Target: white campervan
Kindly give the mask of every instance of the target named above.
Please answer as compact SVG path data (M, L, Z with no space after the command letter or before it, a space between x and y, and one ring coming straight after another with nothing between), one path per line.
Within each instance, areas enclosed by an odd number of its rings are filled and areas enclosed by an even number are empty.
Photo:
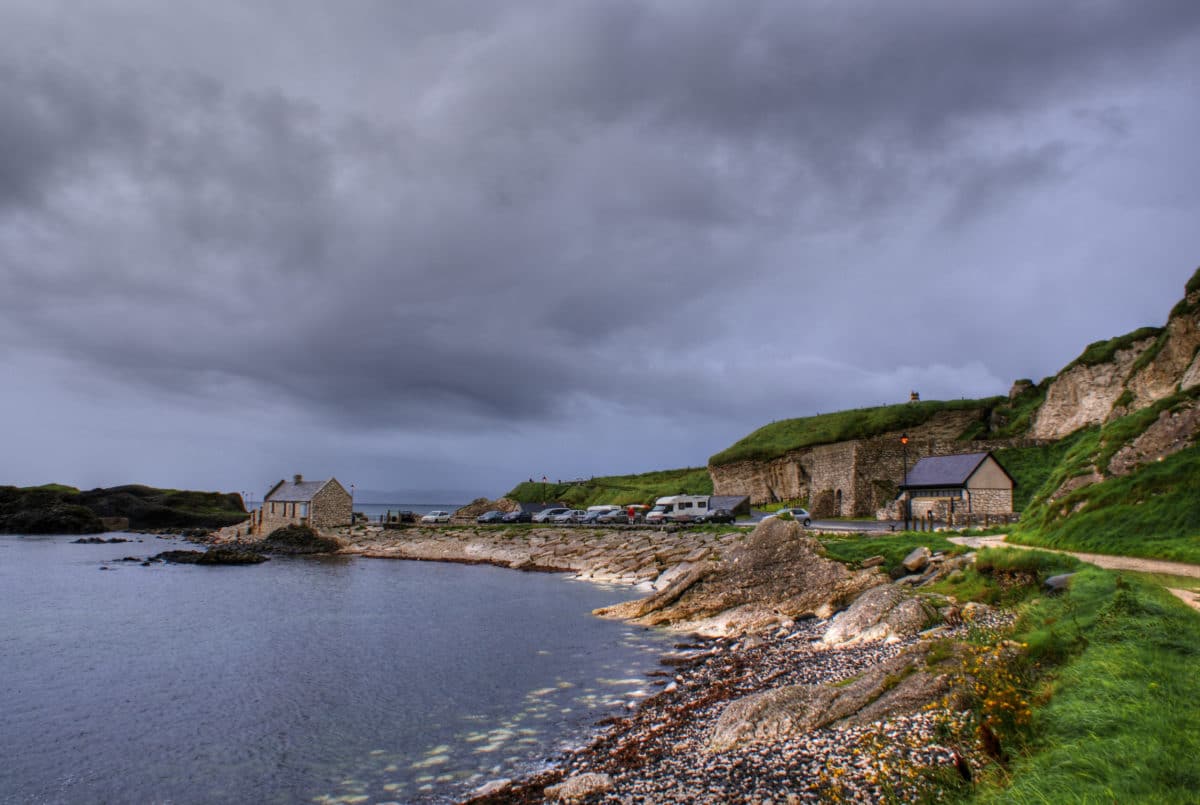
M664 496L655 500L655 505L645 517L646 523L683 522L689 522L704 521L708 515L709 496L693 495Z

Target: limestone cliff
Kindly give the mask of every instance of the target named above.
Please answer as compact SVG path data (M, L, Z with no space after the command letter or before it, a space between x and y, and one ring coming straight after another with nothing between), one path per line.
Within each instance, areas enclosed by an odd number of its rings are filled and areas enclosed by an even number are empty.
M1100 424L1148 407L1176 393L1200 384L1200 274L1199 270L1188 284L1185 297L1173 310L1165 327L1159 330L1144 329L1114 340L1090 345L1083 355L1055 377L1035 418L1030 436L1043 439L1060 439L1081 428Z

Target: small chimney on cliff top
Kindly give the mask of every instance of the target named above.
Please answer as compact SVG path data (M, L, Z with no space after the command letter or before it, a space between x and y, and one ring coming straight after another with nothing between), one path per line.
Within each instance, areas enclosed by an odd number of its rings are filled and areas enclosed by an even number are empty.
M295 474L294 477L294 484L298 484L297 485L301 483L303 479L301 474Z
M910 392L910 397L909 402L916 402L920 401L920 395L915 389Z

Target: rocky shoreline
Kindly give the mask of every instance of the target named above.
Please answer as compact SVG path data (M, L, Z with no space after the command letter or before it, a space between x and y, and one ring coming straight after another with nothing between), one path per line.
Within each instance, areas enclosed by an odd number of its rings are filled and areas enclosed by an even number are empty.
M797 686L829 686L841 690L886 668L923 643L959 636L968 628L1002 627L1007 618L995 610L980 610L976 622L893 642L878 641L827 650L820 643L829 622L813 618L765 636L703 640L685 654L663 658L672 668L655 681L660 690L627 715L609 720L604 732L589 745L562 758L558 766L521 782L496 781L466 800L473 805L492 805L563 800L602 803L658 802L763 803L914 801L933 790L965 784L958 765L982 766L981 750L962 738L968 715L945 705L879 719L847 717L810 730L790 732L779 722L756 738L727 746L720 743L735 704Z
M575 573L582 580L635 584L649 596L595 613L689 634L653 681L659 692L599 725L605 729L586 747L557 759L552 769L519 781L495 780L466 799L474 805L514 802L800 802L910 800L960 787L985 760L957 692L961 655L953 646L968 629L1001 629L1009 618L1004 612L918 592L916 588L965 566L972 558L931 556L929 550L914 551L906 577L893 581L876 566L853 570L824 557L818 544L795 523L776 521L753 532L526 529L412 528L399 531L360 527L337 534L348 543L341 553L370 557L491 564L516 569Z

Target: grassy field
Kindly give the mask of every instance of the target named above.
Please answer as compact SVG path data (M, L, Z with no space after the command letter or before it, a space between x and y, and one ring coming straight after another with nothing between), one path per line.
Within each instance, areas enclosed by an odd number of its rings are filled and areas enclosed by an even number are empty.
M1117 352L1128 348L1138 341L1157 336L1162 332L1162 328L1156 327L1143 327L1121 336L1106 340L1092 343L1087 346L1081 355L1065 367L1059 374L1062 374L1077 366L1092 366L1112 362Z
M1004 398L990 398L981 400L929 401L860 409L779 421L759 429L709 459L709 464L716 466L747 460L770 460L803 447L874 436L893 431L914 428L927 422L938 413L945 411L979 410L981 423L990 411Z
M951 555L962 553L969 549L950 542L939 533L901 532L884 536L853 535L847 536L822 536L817 539L823 544L827 557L855 566L867 558L880 555L886 560L882 566L885 572L892 572L913 549L924 546L935 552L941 551Z
M1200 447L1192 447L1144 467L1131 475L1111 478L1079 489L1055 501L1042 501L1032 507L1010 535L1012 542L1073 550L1200 563Z
M655 498L678 494L711 495L713 491L712 481L705 467L658 471L634 475L596 477L580 484L565 484L526 482L520 484L508 493L507 497L522 502L546 502L561 501L570 506L581 508L592 505L614 504L618 505L637 504L653 505Z

